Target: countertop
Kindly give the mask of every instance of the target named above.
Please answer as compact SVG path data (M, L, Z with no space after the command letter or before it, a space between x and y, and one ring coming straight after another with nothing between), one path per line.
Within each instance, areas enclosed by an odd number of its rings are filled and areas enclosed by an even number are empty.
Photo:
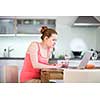
M0 60L24 60L24 57L0 57ZM49 59L53 61L54 59L54 61L59 60L65 60L62 58L56 58L52 59ZM83 58L71 58L68 60L81 60ZM97 58L97 60L100 60L100 58ZM90 58L90 60L91 60L91 59Z
M81 60L83 58L71 58L68 60ZM52 60L64 60L64 58L55 58L53 59L49 59ZM96 60L100 60L100 57L96 59ZM91 58L90 60L92 60Z
M24 60L24 57L0 57L0 60Z

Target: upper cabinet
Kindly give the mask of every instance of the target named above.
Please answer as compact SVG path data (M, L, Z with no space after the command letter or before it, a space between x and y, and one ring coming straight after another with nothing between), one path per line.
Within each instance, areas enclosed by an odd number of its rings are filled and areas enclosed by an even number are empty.
M16 36L19 35L19 36L22 35L22 36L27 35L37 35L35 34L39 35L41 26L46 25L47 27L55 29L56 25L56 19L52 18L31 18L33 17L29 18L31 17L27 18L29 17L26 18L22 17L24 18L20 17L16 18L18 17L14 17L10 18L12 17L8 18L2 17L0 19L0 37L3 33L3 35L11 35L11 34Z
M40 32L40 30L41 26L45 25L51 28L55 29L56 23L55 19L17 19L17 34L39 34Z
M16 34L15 33L15 30L14 19L8 18L0 18L0 35L9 35L7 34L12 35Z

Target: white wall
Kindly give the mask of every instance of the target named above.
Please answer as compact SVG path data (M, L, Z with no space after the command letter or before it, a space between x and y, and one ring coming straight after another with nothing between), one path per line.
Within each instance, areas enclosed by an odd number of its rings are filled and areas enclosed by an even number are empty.
M57 56L61 54L70 53L70 44L72 40L77 38L82 40L84 43L86 47L86 49L94 48L94 49L98 48L99 50L100 46L99 43L100 31L99 31L100 29L94 28L88 28L80 27L82 28L77 27L73 27L71 26L76 17L72 16L74 17L69 16L65 17L67 16L60 16L55 18L57 18L57 20L56 29L59 35L58 34L58 39L56 47L56 54ZM37 40L35 41L40 41L40 37L0 37L0 57L3 56L3 49L9 46L11 46L11 48L14 48L14 51L11 52L11 56L14 57L24 57L25 55L26 50L28 46L31 42L32 41Z
M100 51L100 27L96 29L96 49Z
M68 17L69 16L65 17L66 16L62 17L57 17L57 30L59 33L58 41L57 46L57 54L61 53L64 54L67 52L70 52L70 44L72 40L77 38L82 40L86 46L86 50L87 49L93 48L96 49L96 29L98 28L94 28L84 27L86 28L82 27L72 27L72 21L73 23L72 19L74 19L74 18L70 16ZM74 44L73 45L74 47Z
M14 50L10 53L11 55L11 57L24 57L25 55L25 51L26 53L27 48L32 41L40 41L40 37L34 37L30 36L32 37L0 37L0 57L3 56L3 50L9 46L10 46L12 50L13 47Z

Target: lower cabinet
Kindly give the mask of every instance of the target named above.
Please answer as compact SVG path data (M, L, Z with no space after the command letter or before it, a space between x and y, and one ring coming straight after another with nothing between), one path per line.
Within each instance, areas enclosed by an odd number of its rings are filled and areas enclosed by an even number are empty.
M18 66L4 66L3 69L3 80L4 78L3 82L6 83L17 83L18 81Z
M20 78L20 74L23 64L24 60L0 60L0 83L18 83Z

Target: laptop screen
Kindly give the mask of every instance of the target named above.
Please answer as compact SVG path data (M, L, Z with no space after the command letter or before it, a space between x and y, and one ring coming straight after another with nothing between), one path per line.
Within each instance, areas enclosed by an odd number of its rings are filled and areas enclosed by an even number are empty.
M92 56L92 52L90 51L86 51L78 67L80 69L81 68L85 68L85 67L89 61L91 56Z

